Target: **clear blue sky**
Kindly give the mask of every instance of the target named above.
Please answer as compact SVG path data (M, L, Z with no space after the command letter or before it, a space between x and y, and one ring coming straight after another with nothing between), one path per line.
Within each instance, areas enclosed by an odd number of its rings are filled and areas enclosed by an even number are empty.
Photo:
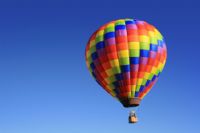
M123 133L190 133L198 133L200 128L200 96L199 73L200 64L199 60L200 54L199 50L200 48L200 22L198 2L190 0L186 1L182 0L176 2L172 0L166 1L142 1L127 0L119 1L117 0L110 2L102 0L98 1L77 1L73 0L69 1L29 0L19 1L9 0L5 2L0 1L0 133ZM128 109L123 108L121 104L111 97L92 79L86 67L84 56L85 47L89 37L97 28L108 21L126 17L144 20L156 26L161 32L165 38L168 49L168 58L166 66L157 83L151 92L144 98L138 111L139 123L133 125L127 124Z

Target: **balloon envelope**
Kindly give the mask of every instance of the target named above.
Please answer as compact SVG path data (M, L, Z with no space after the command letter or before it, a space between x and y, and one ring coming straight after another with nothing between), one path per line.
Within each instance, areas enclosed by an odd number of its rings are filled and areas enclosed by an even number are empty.
M166 61L167 54L166 45L162 35L155 27L147 23L147 22L134 19L120 19L118 20L112 21L106 24L101 27L95 32L91 36L86 47L85 57L87 66L89 70L92 75L101 86L111 95L116 98L126 107L137 106L144 97L151 89L156 82L159 76L162 71Z

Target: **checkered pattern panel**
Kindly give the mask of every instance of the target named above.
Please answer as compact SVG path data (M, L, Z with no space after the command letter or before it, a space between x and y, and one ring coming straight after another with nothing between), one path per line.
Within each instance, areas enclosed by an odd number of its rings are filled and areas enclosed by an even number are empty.
M90 38L86 47L86 52L85 54L87 66L89 70L92 75L101 86L110 94L118 99L127 98L132 98L137 97L141 99L150 91L152 87L156 82L159 76L162 71L166 61L167 54L166 45L162 35L155 27L151 25L146 22L134 19L121 19L119 20L113 21L106 24L99 28Z

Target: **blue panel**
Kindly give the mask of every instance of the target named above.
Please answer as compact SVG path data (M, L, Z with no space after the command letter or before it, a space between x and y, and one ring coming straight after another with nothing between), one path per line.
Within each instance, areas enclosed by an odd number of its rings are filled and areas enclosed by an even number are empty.
M129 24L135 24L135 21L131 20L133 21L129 20L128 20L124 23Z
M116 25L115 28L115 30L126 29L126 26L124 25Z
M118 81L114 81L116 82L113 82L113 84L115 87L116 88L120 86Z
M109 32L105 34L104 33L104 38L107 39L115 37L115 32Z
M115 78L118 80L122 80L123 78L122 74L115 74Z
M153 82L156 78L156 75L154 75L152 79Z
M130 65L122 65L121 68L122 72L130 72Z
M94 60L98 58L98 56L96 52L92 53L91 57L92 55L92 60Z
M135 97L138 97L139 96L139 92L135 92Z
M141 86L139 92L142 92L144 90L144 86Z
M158 46L163 47L163 43L164 43L162 40L158 40Z
M130 63L133 64L139 64L139 57L130 57Z
M148 79L145 85L146 86L148 86L149 85L151 81L149 80Z
M95 68L95 67L94 63L91 63L90 66L93 71Z
M150 50L153 51L157 52L158 48L158 45L150 44Z
M149 51L147 50L140 50L140 57L149 57Z
M102 40L100 43L99 41L96 45L96 48L99 49L106 47L105 46L105 44Z

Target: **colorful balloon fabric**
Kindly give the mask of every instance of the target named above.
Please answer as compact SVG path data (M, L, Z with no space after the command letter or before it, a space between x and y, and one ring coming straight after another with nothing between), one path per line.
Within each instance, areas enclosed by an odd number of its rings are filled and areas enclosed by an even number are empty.
M130 100L134 98L143 99L146 94L150 91L152 87L156 82L159 76L162 71L166 61L167 54L166 45L162 35L155 27L151 25L146 22L135 19L120 19L118 20L112 21L106 24L101 27L95 32L91 36L86 47L85 57L87 66L89 70L92 75L101 86L111 95L119 100L123 104L124 99Z

